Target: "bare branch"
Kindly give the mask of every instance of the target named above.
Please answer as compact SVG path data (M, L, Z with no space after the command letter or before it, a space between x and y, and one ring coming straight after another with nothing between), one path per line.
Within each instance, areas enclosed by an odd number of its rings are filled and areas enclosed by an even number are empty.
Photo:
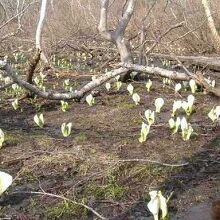
M119 68L115 70L108 72L105 74L95 79L84 86L78 91L71 92L65 93L60 93L53 91L45 91L47 92L42 91L35 86L19 78L14 72L11 66L4 61L0 61L0 70L1 70L5 71L8 76L12 78L14 82L35 94L40 97L47 99L56 100L68 100L72 99L79 100L86 94L91 91L95 88L101 85L112 78L116 76L124 73L127 72L127 68Z
M45 191L40 192L30 191L18 191L13 193L14 194L29 194L38 195L47 196L60 199L73 203L73 204L81 206L90 211L99 218L103 220L107 220L107 218L106 218L101 215L96 211L92 208L82 203L80 203L70 199L63 196L58 195L50 193L46 193Z

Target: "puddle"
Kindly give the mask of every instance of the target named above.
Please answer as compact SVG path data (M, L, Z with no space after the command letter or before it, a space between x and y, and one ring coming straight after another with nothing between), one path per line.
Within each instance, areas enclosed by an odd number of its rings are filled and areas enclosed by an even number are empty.
M203 203L192 207L185 213L183 214L185 215L177 218L171 219L174 220L212 220L210 213L211 208L211 204L205 203Z

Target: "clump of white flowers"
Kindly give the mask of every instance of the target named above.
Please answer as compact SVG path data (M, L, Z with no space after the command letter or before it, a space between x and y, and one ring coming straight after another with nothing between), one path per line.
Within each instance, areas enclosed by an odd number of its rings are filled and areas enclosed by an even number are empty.
M61 131L64 137L68 137L71 133L72 125L72 123L67 123L69 124L63 123L61 126Z
M154 190L150 192L149 193L151 199L149 203L147 204L149 211L153 214L154 218L154 220L165 219L165 218L168 214L167 202L168 202L166 198L162 195L161 191L158 191ZM159 215L161 209L162 214L161 219Z
M220 106L216 106L215 108L214 106L208 114L208 116L213 122L217 122L215 121L219 120L220 116Z
M135 92L132 96L132 98L136 105L138 105L140 102L140 96L136 93Z
M192 132L193 134L193 129L190 123L189 124L184 116L181 120L179 116L178 118L177 116L176 121L172 118L169 120L169 126L172 131L173 134L177 133L179 129L180 126L182 134L182 139L185 141L189 140L191 136Z
M1 128L0 131L0 149L2 147L4 142L5 142L5 135L3 131L2 130Z
M42 114L37 114L34 116L34 120L37 125L41 128L43 128L45 123L44 120L43 114L41 113Z
M13 178L12 177L12 176L7 173L0 171L0 196L7 190L12 183Z
M90 95L86 96L86 102L87 102L89 106L93 106L95 103L95 99L92 94L88 94Z
M163 98L157 98L155 101L156 112L159 113L160 113L161 109L164 104L164 102Z

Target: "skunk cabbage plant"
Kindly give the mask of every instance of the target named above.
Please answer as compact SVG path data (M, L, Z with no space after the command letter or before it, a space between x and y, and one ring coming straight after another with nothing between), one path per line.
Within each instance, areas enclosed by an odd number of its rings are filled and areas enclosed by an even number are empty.
M216 106L215 108L214 106L208 114L208 116L213 122L217 122L215 121L219 120L220 114L220 106Z
M136 105L138 105L140 102L140 96L136 93L135 92L132 96L132 98Z
M12 183L12 176L7 173L0 171L0 196L5 192Z
M155 120L155 112L150 110L151 109L149 109L145 111L145 116L149 125L152 126L150 125L154 124Z
M150 92L150 90L152 86L152 81L149 79L146 84L147 91Z
M127 87L127 89L130 95L133 95L134 88L132 84L129 84Z
M189 83L192 93L196 93L197 87L195 80L191 79L189 82Z
M173 106L172 112L172 116L175 116L176 115L176 111L182 107L182 101L178 100L179 101L174 101Z
M72 125L72 123L67 123L69 124L63 123L61 126L61 131L64 137L68 137L71 133Z
M175 86L175 93L177 93L181 90L182 86L180 83L177 83Z
M62 100L61 101L61 109L64 113L65 112L69 109L69 105L68 102L66 102Z
M93 106L95 104L95 100L92 94L88 94L90 95L86 96L86 102L87 102L89 106Z
M157 98L155 101L156 112L159 113L160 113L161 109L164 104L164 102L163 98Z
M110 91L111 87L111 85L108 81L105 85L107 91Z
M0 130L0 149L2 147L5 140L5 135L3 131L2 130L1 128Z
M141 137L140 135L139 142L141 143L145 142L149 133L150 129L150 125L145 124L147 123L142 122L141 133Z
M42 112L41 114L37 114L34 116L34 120L37 125L41 128L45 127L44 126L44 118Z
M189 140L192 133L193 133L193 129L191 125L188 123L187 122L185 117L184 116L181 120L181 125L182 135L182 139L185 141Z
M15 111L16 110L19 108L18 99L15 99L12 103L12 105Z
M147 205L149 210L153 215L154 216L154 220L164 219L168 214L167 201L167 199L162 195L161 191L157 191L156 190L149 192L149 194L151 199L150 201ZM161 209L162 214L161 219L159 215Z
M169 124L170 128L171 129L173 134L177 133L180 125L181 123L180 117L178 117L177 116L176 121L172 118L169 120Z

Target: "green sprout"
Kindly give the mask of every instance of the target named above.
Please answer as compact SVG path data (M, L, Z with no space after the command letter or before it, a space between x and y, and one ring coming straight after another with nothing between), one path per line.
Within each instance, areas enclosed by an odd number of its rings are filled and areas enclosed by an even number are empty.
M62 100L61 101L61 109L64 113L65 112L69 109L69 105L68 102L66 102Z

